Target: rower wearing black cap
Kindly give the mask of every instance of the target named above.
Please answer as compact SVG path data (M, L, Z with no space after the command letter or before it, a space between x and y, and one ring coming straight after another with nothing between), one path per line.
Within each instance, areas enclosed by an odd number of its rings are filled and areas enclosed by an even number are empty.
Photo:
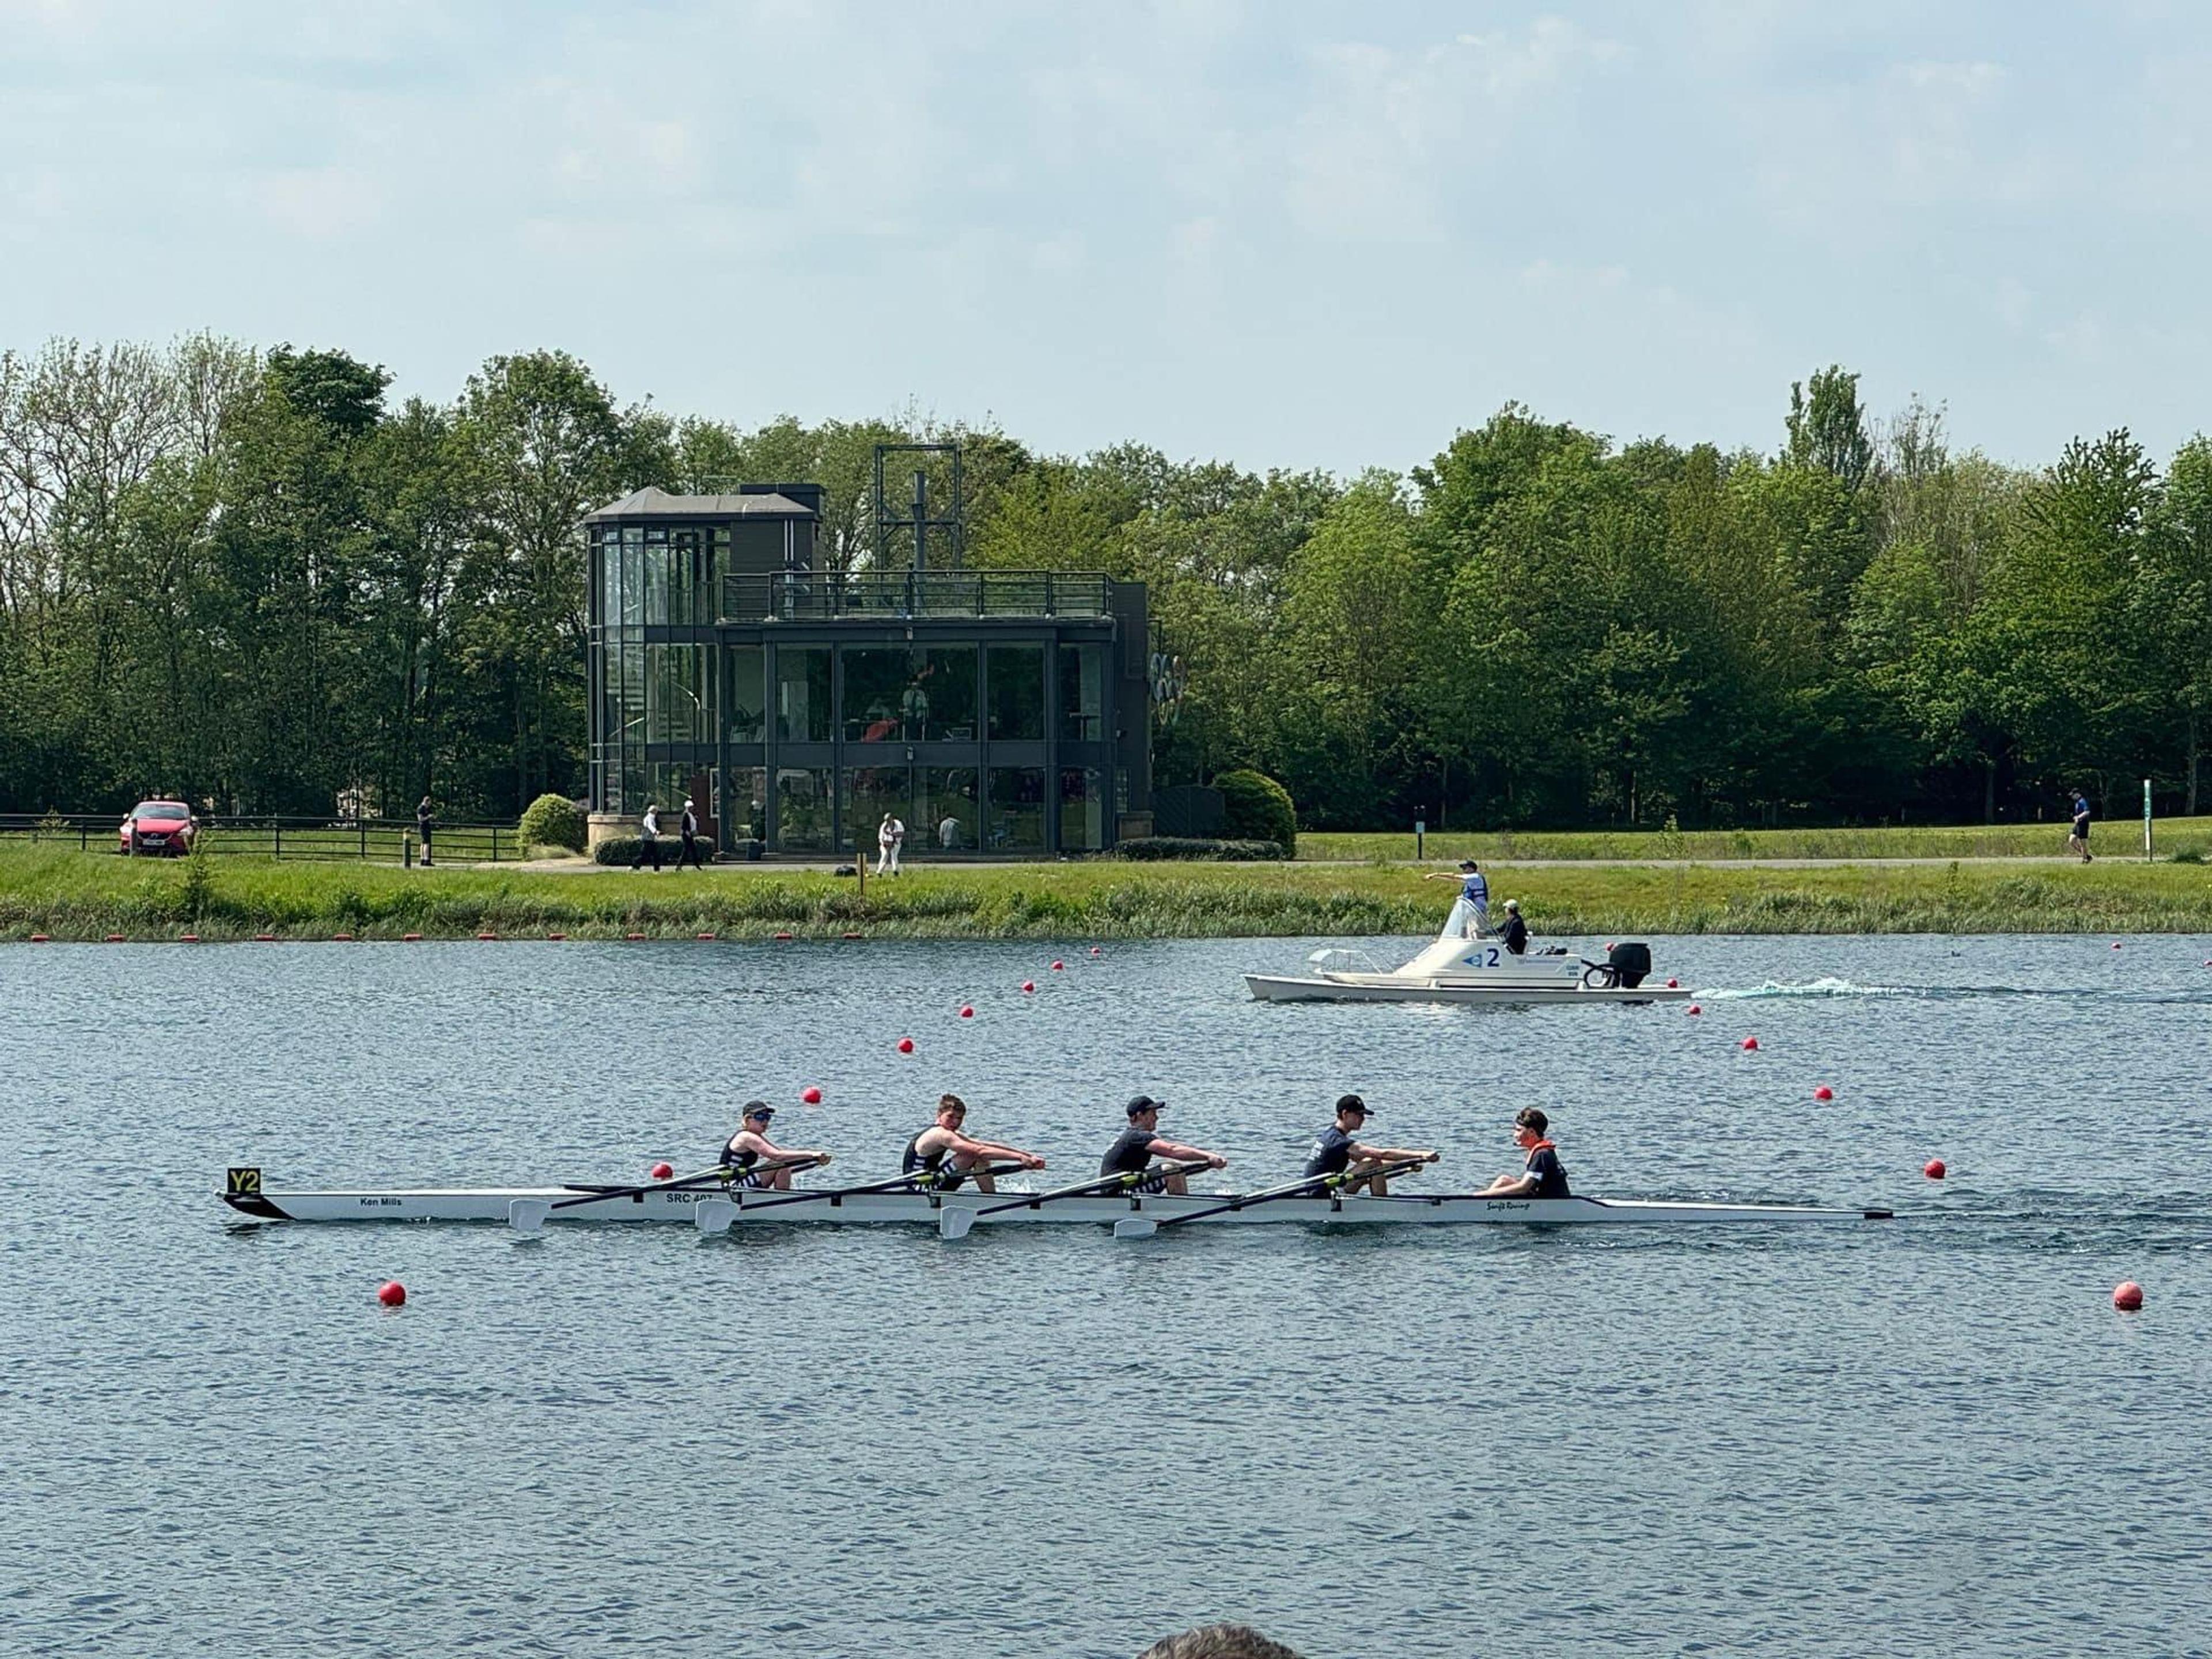
M1047 1166L1044 1157L1009 1146L972 1139L961 1132L968 1108L957 1094L941 1096L934 1124L910 1140L902 1154L902 1170L917 1176L917 1185L935 1190L951 1192L972 1177L979 1192L995 1193L994 1165L1038 1170Z
M1524 1169L1519 1175L1502 1174L1479 1196L1564 1199L1571 1196L1566 1176L1553 1144L1547 1137L1548 1120L1544 1111L1530 1106L1516 1114L1514 1140L1524 1152Z
M1127 1126L1109 1147L1100 1164L1101 1176L1144 1171L1155 1158L1179 1163L1203 1163L1212 1170L1225 1168L1225 1157L1168 1139L1158 1133L1158 1113L1165 1103L1141 1094L1127 1103ZM1141 1190L1182 1194L1188 1191L1184 1173L1164 1173L1144 1183Z
M1355 1192L1364 1186L1376 1196L1387 1195L1387 1177L1380 1171L1382 1165L1414 1160L1434 1163L1439 1155L1433 1150L1391 1148L1368 1145L1356 1139L1370 1113L1360 1096L1348 1093L1336 1102L1334 1121L1314 1141L1304 1173L1310 1177L1352 1174L1344 1189Z
M829 1152L781 1148L769 1139L767 1132L775 1109L763 1101L755 1100L745 1106L740 1129L730 1137L718 1155L720 1164L733 1172L730 1184L750 1188L788 1190L793 1168L811 1161L823 1166L832 1161ZM764 1158L772 1165L781 1164L786 1167L760 1168Z

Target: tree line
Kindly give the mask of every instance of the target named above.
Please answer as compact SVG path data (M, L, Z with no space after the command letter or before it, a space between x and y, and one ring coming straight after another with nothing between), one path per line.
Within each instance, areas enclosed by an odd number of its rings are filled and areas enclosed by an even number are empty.
M510 817L538 793L585 788L583 514L644 484L706 492L740 478L826 485L820 560L841 570L870 563L873 446L926 440L963 444L969 562L1006 568L1099 570L1149 584L1164 647L1188 668L1187 694L1156 738L1157 779L1183 782L1251 765L1283 781L1309 828L1480 826L1960 820L2034 815L2073 786L2122 807L2142 776L2194 812L2212 684L2212 441L2197 436L2161 465L2124 430L2075 441L2046 467L2016 469L1951 443L1941 411L1919 403L1876 421L1840 367L1792 387L1772 453L1607 437L1510 404L1408 474L1246 470L1126 443L1077 458L1037 453L1009 434L917 418L737 426L618 402L581 362L557 351L491 358L448 404L388 399L389 374L340 350L256 349L204 335L160 348L60 342L0 358L0 810L118 809L144 793L179 793L233 811L325 812L349 788L390 813L430 792L448 815Z

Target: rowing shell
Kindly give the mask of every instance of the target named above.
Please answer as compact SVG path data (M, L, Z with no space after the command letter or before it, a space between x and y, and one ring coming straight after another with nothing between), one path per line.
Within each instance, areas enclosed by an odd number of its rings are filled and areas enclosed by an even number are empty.
M975 1210L1019 1200L1020 1194L880 1193L794 1202L801 1190L735 1194L717 1188L642 1191L573 1203L547 1214L545 1206L585 1198L591 1188L443 1188L383 1191L253 1191L225 1192L231 1209L253 1219L325 1222L448 1221L514 1224L649 1222L688 1224L710 1234L732 1226L801 1223L939 1224L943 1210L962 1207ZM1575 1224L1763 1223L1852 1223L1893 1218L1886 1209L1612 1200L1588 1197L1547 1200L1485 1198L1477 1194L1293 1197L1220 1211L1191 1224L1292 1223L1337 1226L1391 1224ZM996 1211L973 1222L979 1228L1056 1224L1107 1225L1138 1214L1164 1223L1193 1211L1218 1208L1232 1195L1194 1194L1065 1198Z

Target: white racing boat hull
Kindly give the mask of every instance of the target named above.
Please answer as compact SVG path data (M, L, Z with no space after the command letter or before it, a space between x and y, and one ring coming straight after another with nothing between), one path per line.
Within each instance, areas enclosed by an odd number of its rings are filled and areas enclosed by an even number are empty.
M1587 987L1574 980L1504 981L1445 979L1416 980L1393 974L1344 974L1310 976L1243 975L1254 998L1273 1002L1323 1001L1520 1005L1668 1002L1687 1000L1689 990L1646 985L1634 988Z
M1892 1218L1888 1210L1572 1198L1556 1200L1490 1199L1471 1194L1287 1197L1206 1216L1192 1225L1280 1224L1359 1228L1382 1224L1664 1224L1848 1223ZM540 1213L538 1218L560 1223L671 1223L717 1233L729 1227L801 1224L915 1224L938 1227L944 1209L985 1210L996 1204L1019 1203L1022 1194L888 1193L778 1203L800 1194L750 1193L738 1196L709 1188L621 1194ZM240 1215L259 1221L507 1223L540 1205L562 1205L586 1195L576 1188L277 1191L258 1188L226 1193L224 1200ZM1062 1198L978 1216L973 1225L986 1228L1060 1224L1105 1226L1136 1215L1164 1222L1226 1204L1231 1194Z

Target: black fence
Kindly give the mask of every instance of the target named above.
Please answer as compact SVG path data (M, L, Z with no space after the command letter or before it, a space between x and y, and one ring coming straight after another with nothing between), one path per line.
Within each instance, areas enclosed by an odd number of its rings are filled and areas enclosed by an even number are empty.
M730 574L722 577L720 611L724 621L812 620L848 617L913 618L917 617L1103 617L1112 614L1109 579L1094 573L995 571L932 571L844 574L802 570L773 574Z
M298 816L204 816L196 819L195 839L213 855L250 855L278 859L367 861L399 864L422 860L414 819L316 817ZM120 817L116 814L0 814L0 841L69 844L88 851L124 852ZM430 843L435 861L465 864L511 862L527 856L514 827L487 823L436 822Z

